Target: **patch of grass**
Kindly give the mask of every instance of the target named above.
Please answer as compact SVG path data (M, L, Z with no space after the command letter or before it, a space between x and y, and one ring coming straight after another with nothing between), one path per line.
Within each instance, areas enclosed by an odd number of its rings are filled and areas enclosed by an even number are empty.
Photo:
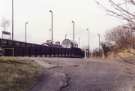
M33 61L29 60L19 60L15 58L9 57L0 57L0 91L27 91L37 82L38 78L38 75L39 77L42 71L42 68L37 64Z
M134 58L135 56L135 50L133 49L125 49L120 51L119 50L118 55L124 58Z

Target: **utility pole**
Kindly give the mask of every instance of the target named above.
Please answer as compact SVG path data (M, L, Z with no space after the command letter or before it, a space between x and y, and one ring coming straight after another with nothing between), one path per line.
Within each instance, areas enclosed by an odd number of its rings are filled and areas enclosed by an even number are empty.
M133 33L132 28L132 24L130 22L129 25L127 28L129 27L130 35L130 43L131 41L130 46L132 50L133 47L133 38L132 31Z
M65 34L65 39L67 39L67 34Z
M89 29L87 27L86 31L88 32L88 58L89 56L90 50L90 46L89 43L90 45L89 41L90 43L89 37L90 39Z
M75 21L72 20L73 28L73 41L75 41Z
M12 0L12 40L14 40L14 0Z
M130 27L131 35L131 50L133 47L133 40L132 29Z
M52 34L51 39L53 44L54 39L53 36L54 29L53 31L53 11L51 10L48 11L51 13L51 28Z
M78 46L80 47L80 37L78 38L79 44Z
M27 28L28 22L25 22L25 43L27 43Z
M98 32L99 44L99 55L100 53L100 41L101 37L99 33Z

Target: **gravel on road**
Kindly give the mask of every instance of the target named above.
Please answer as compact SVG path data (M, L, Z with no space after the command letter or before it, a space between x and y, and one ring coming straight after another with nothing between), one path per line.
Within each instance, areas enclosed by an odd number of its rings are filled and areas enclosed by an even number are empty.
M44 74L41 78L40 82L31 90L33 91L135 91L135 66L131 64L128 64L124 62L116 61L112 61L100 59L80 59L62 58L30 58L40 64L42 65L40 66L44 66L45 70Z

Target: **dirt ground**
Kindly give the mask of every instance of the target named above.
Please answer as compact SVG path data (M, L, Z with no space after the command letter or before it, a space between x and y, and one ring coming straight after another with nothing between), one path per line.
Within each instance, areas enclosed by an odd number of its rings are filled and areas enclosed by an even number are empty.
M26 59L33 60L39 64L44 67L44 72L40 78L38 83L33 87L31 91L135 91L135 60L132 60L132 62L129 60L118 59L113 60L95 59L83 59L59 58L24 58Z

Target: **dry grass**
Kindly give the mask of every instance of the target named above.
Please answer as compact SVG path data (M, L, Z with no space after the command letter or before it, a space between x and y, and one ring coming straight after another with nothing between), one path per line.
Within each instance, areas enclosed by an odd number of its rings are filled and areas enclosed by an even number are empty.
M135 57L135 50L133 49L123 49L125 50L121 50L118 52L118 56L120 56L124 58Z
M0 91L27 91L36 83L38 79L37 79L38 77L41 73L42 72L42 68L32 61L28 60L30 61L26 60L19 60L15 58L7 57L9 58L1 57L0 58Z

